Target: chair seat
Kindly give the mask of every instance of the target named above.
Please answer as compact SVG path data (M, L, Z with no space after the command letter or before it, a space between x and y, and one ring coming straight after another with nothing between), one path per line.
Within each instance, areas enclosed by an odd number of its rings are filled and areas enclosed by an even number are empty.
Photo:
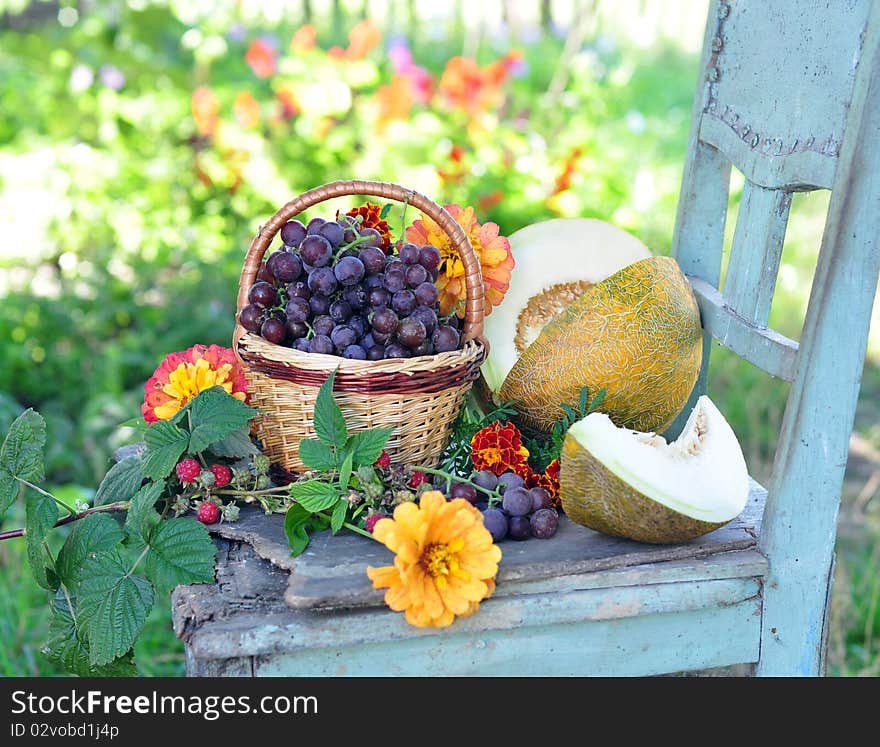
M383 546L354 534L318 534L302 557L290 558L281 516L266 516L258 509L243 510L239 521L213 528L219 549L216 585L177 588L173 606L175 630L185 641L190 675L348 675L551 674L639 675L708 668L757 661L760 640L761 582L767 571L767 560L755 549L766 492L754 481L746 510L737 520L697 540L677 545L648 545L601 535L562 518L557 536L547 541L505 542L495 594L474 614L441 631L414 628L384 606L382 591L373 590L365 572L366 565L388 565L393 557Z

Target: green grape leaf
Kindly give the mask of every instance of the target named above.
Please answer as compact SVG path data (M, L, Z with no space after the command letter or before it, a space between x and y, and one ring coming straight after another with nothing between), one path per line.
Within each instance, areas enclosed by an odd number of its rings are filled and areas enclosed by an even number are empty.
M215 386L202 392L174 417L173 422L178 424L188 413L191 424L189 447L189 453L201 452L213 444L223 440L236 431L244 427L258 414L257 410L248 406L228 393L221 386Z
M43 455L46 438L46 427L45 422L40 414L29 408L13 421L0 449L0 465L12 475L23 480L38 481L44 479L44 462Z
M371 466L380 456L394 430L393 428L374 428L353 434L348 442L347 447L353 455L353 463L355 468L362 466Z
M317 396L314 414L314 427L318 439L326 445L341 448L345 446L348 438L347 428L343 414L332 393L336 372L334 370L321 387Z
M155 504L164 492L165 486L164 482L151 482L144 486L132 497L125 523L125 531L129 539L128 545L135 547L141 547L146 543L151 531L161 520L159 515L155 508Z
M349 482L351 478L353 461L353 454L349 451L345 457L340 468L338 483L340 491L347 491Z
M19 496L22 485L6 468L0 466L0 519L6 511Z
M348 507L348 503L345 499L340 499L335 507L331 516L330 525L331 530L334 535L341 529L346 517Z
M48 533L54 526L58 519L58 510L55 501L47 496L31 492L26 496L26 537L27 554L33 577L41 587L52 590L55 586L47 574L47 563L48 559L43 546L43 542Z
M108 664L130 650L140 631L153 604L154 594L152 584L146 579L132 574L130 569L117 550L87 558L77 580L77 616L79 624L88 641L89 651L89 661L92 666Z
M315 439L302 439L299 444L299 456L303 463L311 469L321 471L329 471L335 469L337 465L337 456L327 445Z
M56 572L62 582L69 586L73 583L83 563L89 555L110 551L124 539L124 533L117 521L107 514L92 514L76 522L56 558Z
M144 440L147 448L143 461L143 471L146 476L155 480L161 480L169 476L185 451L189 442L189 434L169 421L160 421L151 425L145 434Z
M240 458L258 454L260 452L250 438L250 431L249 427L243 427L234 431L224 438L211 444L210 451L217 456L231 458Z
M176 518L161 522L154 526L149 535L149 552L145 559L146 574L159 592L166 592L181 584L202 583L211 583L214 579L214 563L216 555L216 549L205 526L194 519L186 518Z
M324 530L327 526L327 521L321 518L313 516L311 512L298 504L292 504L285 515L285 530L291 552L291 556L296 557L303 553L310 543L310 532Z
M322 511L334 505L340 496L338 487L333 484L316 480L310 480L291 484L290 493L296 502L304 509L311 513Z
M94 501L96 507L117 501L128 500L140 487L145 476L143 458L139 455L126 458L113 465L102 480L97 490Z

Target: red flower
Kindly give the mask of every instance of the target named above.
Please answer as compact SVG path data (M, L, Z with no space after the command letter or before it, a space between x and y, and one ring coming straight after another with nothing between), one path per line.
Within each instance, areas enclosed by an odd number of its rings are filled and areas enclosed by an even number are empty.
M246 61L254 73L259 78L266 78L270 77L275 73L277 62L277 53L273 47L265 41L261 39L256 39L251 45L245 56Z
M381 216L382 206L378 204L367 202L365 205L348 211L345 215L353 217L360 216L362 219L360 224L362 228L374 228L382 235L382 248L387 255L390 251L391 245L391 237L389 225Z
M541 487L547 490L551 497L554 508L559 508L561 504L559 497L560 482L559 484L560 464L558 459L554 459L547 467L543 474L534 472L530 470L528 476L522 475L526 482L527 487Z
M522 437L516 426L511 423L502 425L499 421L495 422L477 432L471 440L471 457L475 471L488 470L500 475L507 471L513 471L519 474L524 470L528 470L528 451L522 444Z

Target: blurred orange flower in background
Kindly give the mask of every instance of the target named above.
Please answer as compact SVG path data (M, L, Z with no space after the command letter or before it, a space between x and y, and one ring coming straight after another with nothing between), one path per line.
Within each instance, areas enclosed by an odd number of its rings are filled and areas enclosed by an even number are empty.
M277 65L277 52L269 43L262 39L255 39L245 54L245 59L255 75L259 78L266 78L270 77L275 73Z
M219 122L219 104L213 92L208 87L199 87L192 93L192 112L196 125L197 130L200 135L213 135Z
M395 119L404 120L408 117L415 101L412 91L411 83L408 77L401 75L395 75L390 84L382 86L377 90L375 95L378 103L377 125L380 131L384 131L390 121Z
M317 45L317 33L315 27L309 24L306 24L298 29L294 34L291 40L290 47L292 51L300 53L314 49Z
M237 94L233 106L233 111L236 118L241 127L245 129L252 129L257 127L260 122L260 105L250 92L242 91Z
M357 24L349 34L349 46L345 52L344 56L348 59L355 60L363 59L374 49L378 46L382 39L382 35L381 31L375 22L369 19L364 19Z

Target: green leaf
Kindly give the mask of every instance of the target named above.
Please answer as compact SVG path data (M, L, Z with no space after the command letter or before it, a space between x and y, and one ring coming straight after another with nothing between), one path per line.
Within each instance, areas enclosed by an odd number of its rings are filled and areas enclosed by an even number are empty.
M351 450L353 457L353 463L355 468L362 466L370 466L377 460L394 430L393 428L372 428L372 429L356 433L349 439L347 448Z
M290 494L299 505L310 513L322 511L334 505L340 496L339 491L336 485L316 480L311 480L290 484Z
M160 480L169 476L185 451L189 442L189 434L169 421L160 421L151 425L145 434L144 440L147 448L142 467L145 475L155 480Z
M161 520L159 515L155 508L155 503L163 494L165 487L165 482L151 482L144 486L132 497L125 523L125 530L130 540L129 544L135 547L141 547L146 543L151 531Z
M348 436L347 429L343 414L333 396L332 392L336 371L333 371L321 387L318 394L314 414L314 429L319 440L328 446L334 446L338 448L343 448L347 442Z
M0 465L15 477L30 481L41 481L44 477L44 465L43 454L46 438L46 429L45 422L40 414L29 408L22 413L11 425L0 449Z
M339 472L338 484L340 491L347 491L349 482L352 472L353 454L349 451L346 455Z
M174 423L180 422L188 411L192 425L190 432L189 449L190 454L200 452L217 442L224 440L234 432L244 427L258 414L257 410L248 406L228 393L221 386L215 386L202 392L174 417Z
M250 431L249 427L244 427L236 430L224 438L211 444L210 451L217 456L221 457L236 458L240 458L258 454L260 452L250 438Z
M130 650L140 631L153 604L153 587L147 579L133 575L117 550L88 558L81 571L77 585L77 610L78 622L87 638L89 647L89 661L92 666L107 664Z
M602 388L595 395L590 403L589 408L589 412L588 414L597 410L604 400L606 395L606 389Z
M329 471L335 469L337 465L337 458L333 451L323 443L315 439L302 439L299 444L299 455L304 464L312 469L322 471Z
M589 390L587 386L582 388L580 393L578 407L578 411L581 418L585 417L587 413L587 409L589 400Z
M149 425L142 416L129 419L119 424L117 427L122 428L130 428L141 431L146 431L149 427Z
M94 506L100 506L118 501L127 500L139 489L145 476L143 458L139 455L126 458L118 462L111 467L100 484L95 495Z
M393 208L395 204L391 203L385 203L382 208L380 212L380 219L385 219Z
M295 557L303 553L310 543L310 532L323 530L328 526L325 519L313 516L311 512L298 504L292 504L285 517L285 530L291 551L291 556Z
M115 519L106 514L92 514L76 522L56 558L56 571L62 582L69 586L73 583L80 568L89 555L110 551L124 539L124 532Z
M149 552L145 559L146 574L160 592L166 592L181 584L202 583L209 583L214 581L214 563L216 555L216 549L205 526L196 520L189 518L176 518L158 523L151 531L149 537Z
M569 425L578 420L578 415L576 411L571 406L567 404L563 404L561 407L565 414L565 418L562 420Z
M47 575L47 563L48 559L43 546L43 542L47 534L54 526L58 519L58 509L54 500L44 495L31 492L27 495L26 504L26 540L27 552L32 574L37 583L44 588L49 589L55 588Z
M0 467L0 519L6 511L19 496L22 484L5 468Z
M340 499L335 507L331 516L330 525L331 530L334 535L340 530L345 520L349 504L346 500Z

